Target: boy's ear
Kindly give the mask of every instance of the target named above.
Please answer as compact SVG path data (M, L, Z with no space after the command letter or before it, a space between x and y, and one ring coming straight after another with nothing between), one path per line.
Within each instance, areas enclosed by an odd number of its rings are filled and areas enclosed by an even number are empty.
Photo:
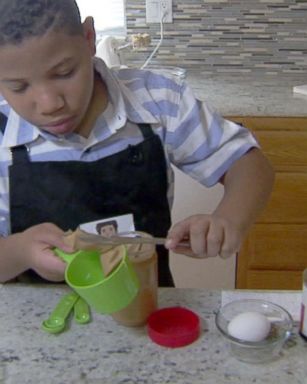
M94 21L92 17L86 17L86 18L83 23L83 33L86 40L91 50L93 56L95 55L96 51L96 34L94 26Z

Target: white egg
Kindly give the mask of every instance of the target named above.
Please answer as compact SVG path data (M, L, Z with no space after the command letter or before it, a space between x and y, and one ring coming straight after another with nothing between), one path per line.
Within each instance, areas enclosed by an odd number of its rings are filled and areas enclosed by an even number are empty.
M262 314L258 312L251 312L244 312L236 316L229 322L228 327L228 331L230 335L236 338L246 341L258 342L263 340L267 337L269 333L271 328L271 324L267 317Z

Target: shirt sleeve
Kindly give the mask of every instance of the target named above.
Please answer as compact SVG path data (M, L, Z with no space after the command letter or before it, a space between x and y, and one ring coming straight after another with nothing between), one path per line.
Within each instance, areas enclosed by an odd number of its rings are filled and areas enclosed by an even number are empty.
M169 120L165 138L165 142L169 159L172 164L207 187L215 185L227 171L235 161L245 154L250 148L259 146L253 135L247 129L240 125L225 119L215 112L204 102L197 100L189 86L185 85L182 89L181 95L178 106L178 112L175 119Z

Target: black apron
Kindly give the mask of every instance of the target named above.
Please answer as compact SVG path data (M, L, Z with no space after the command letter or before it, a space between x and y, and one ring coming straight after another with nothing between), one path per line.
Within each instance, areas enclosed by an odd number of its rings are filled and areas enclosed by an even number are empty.
M13 163L9 168L10 204L11 229L12 233L20 232L34 225L45 222L52 222L65 231L70 229L75 230L80 224L110 217L129 213L133 213L136 230L144 231L155 236L165 237L171 224L169 207L167 199L167 176L165 155L161 141L148 124L139 124L144 140L136 145L129 145L125 150L94 162L66 161L31 162L25 145L12 148ZM169 259L167 250L162 246L157 246L159 256L158 265L159 286L174 286L169 266Z

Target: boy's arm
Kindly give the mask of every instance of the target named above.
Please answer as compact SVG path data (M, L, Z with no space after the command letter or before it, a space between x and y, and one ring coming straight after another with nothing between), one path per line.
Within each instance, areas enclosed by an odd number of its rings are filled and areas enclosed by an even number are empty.
M178 253L183 253L190 256L203 257L211 257L219 254L223 257L227 257L238 251L246 233L262 210L268 200L272 190L274 179L274 173L270 164L259 149L253 148L234 163L225 174L221 181L224 185L224 195L216 209L211 215L199 214L201 215L194 215L174 225L169 232L167 244L167 248L171 249ZM184 239L190 239L191 250L187 250L183 248L176 247L177 243Z
M7 237L0 237L0 282L2 283L15 277L23 272L27 269L27 263L25 259L21 255L21 250L18 250L19 246L19 234L14 234L16 235L11 235Z
M270 196L274 182L274 172L272 167L261 151L256 148L252 148L242 157L234 163L232 167L226 173L221 181L225 189L224 196L213 214L228 218L234 222L236 226L246 233L254 222L265 206Z
M17 276L21 273L29 269L33 269L41 276L50 281L64 281L65 263L56 256L52 249L56 247L60 248L67 252L74 251L64 241L63 237L64 233L61 229L50 223L45 223L34 226L22 232L5 237L0 238L0 282L5 282Z

